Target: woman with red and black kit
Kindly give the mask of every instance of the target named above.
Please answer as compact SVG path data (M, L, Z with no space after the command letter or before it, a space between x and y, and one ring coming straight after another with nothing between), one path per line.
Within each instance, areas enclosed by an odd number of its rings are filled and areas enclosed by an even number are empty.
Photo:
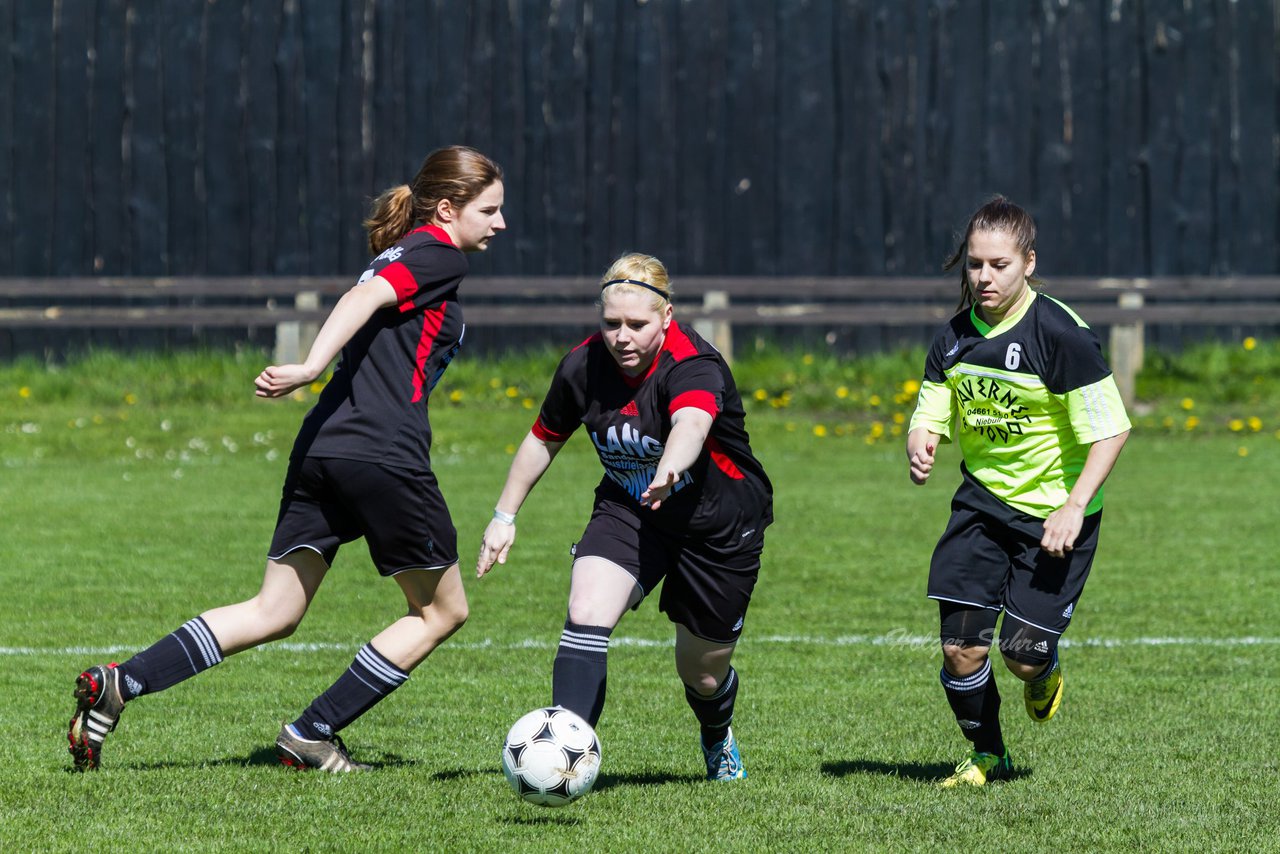
M504 227L502 171L493 161L473 149L455 145L429 154L411 185L390 188L377 199L365 225L374 257L356 284L341 297L319 332L304 363L268 366L255 380L257 396L278 399L314 382L341 351L341 361L300 428L291 456L261 590L252 599L204 612L120 665L92 665L76 679L77 706L68 735L76 770L97 769L105 736L113 730L127 701L171 687L221 662L224 657L293 634L342 545L363 536L378 573L395 579L407 599L408 611L361 648L349 668L296 719L281 727L275 749L285 765L342 773L369 767L353 761L337 733L406 681L411 671L467 620L468 609L457 561L456 531L430 466L429 394L460 346L464 326L457 292L469 268L466 253L482 251Z
M573 431L584 426L604 468L590 521L575 548L567 615L553 669L553 703L575 711L595 727L604 706L609 638L622 616L663 583L659 606L676 625L675 660L687 701L699 723L707 779L724 780L746 777L731 725L740 679L730 664L759 572L765 528L772 522L772 485L750 447L743 406L729 367L719 352L692 330L675 323L667 271L658 258L630 253L616 260L601 281L600 331L567 354L559 365L534 426L519 447L480 549L476 573L482 577L496 563L505 563L515 538L515 514Z

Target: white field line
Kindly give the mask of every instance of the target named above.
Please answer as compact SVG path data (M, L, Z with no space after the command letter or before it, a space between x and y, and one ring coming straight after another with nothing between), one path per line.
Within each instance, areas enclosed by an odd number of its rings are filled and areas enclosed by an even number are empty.
M744 636L742 642L745 647L764 645L826 647L857 647L864 646L917 649L923 651L936 651L939 641L938 636L893 632L882 635L853 635L830 637L795 635ZM1232 638L1151 636L1132 638L1065 638L1060 642L1063 647L1129 648L1136 647L1193 647L1216 648L1263 647L1280 645L1280 637L1245 636ZM0 646L0 656L20 657L73 655L84 656L107 656L138 651L142 646L82 646L58 647ZM557 648L558 638L500 642L491 639L446 642L441 650L517 650L526 649L551 650ZM349 651L358 649L363 641L344 643L311 642L303 643L282 641L267 644L251 652L294 652ZM624 637L610 639L610 647L663 648L672 646L674 641Z

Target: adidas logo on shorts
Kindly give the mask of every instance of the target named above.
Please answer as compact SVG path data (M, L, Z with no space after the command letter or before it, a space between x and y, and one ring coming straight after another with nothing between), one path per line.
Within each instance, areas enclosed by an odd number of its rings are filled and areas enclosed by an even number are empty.
M1072 617L1074 605L1073 603L1068 605L1064 611L1063 611L1061 616L1068 619Z

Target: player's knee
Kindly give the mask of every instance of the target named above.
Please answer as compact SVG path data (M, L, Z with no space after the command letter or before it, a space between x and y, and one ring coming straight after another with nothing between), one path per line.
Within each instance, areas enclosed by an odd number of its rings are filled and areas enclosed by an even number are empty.
M945 665L948 672L957 676L963 676L971 674L981 668L989 652L989 646L967 645L956 643L943 643L942 648Z
M1052 632L1025 624L1020 624L1012 630L1007 619L999 641L1000 651L1010 672L1022 679L1032 679L1040 673L1053 657L1059 641L1059 636Z
M429 622L435 623L439 629L449 634L454 633L464 625L469 617L469 605L464 594L439 598L428 607L426 616Z

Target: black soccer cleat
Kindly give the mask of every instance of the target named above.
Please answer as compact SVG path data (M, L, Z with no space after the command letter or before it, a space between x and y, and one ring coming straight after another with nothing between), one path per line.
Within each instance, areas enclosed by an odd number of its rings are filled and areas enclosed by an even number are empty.
M101 751L106 735L115 729L125 703L119 687L119 672L115 663L92 666L78 676L73 694L77 702L77 709L70 722L68 733L69 748L76 771L96 770L100 766Z

